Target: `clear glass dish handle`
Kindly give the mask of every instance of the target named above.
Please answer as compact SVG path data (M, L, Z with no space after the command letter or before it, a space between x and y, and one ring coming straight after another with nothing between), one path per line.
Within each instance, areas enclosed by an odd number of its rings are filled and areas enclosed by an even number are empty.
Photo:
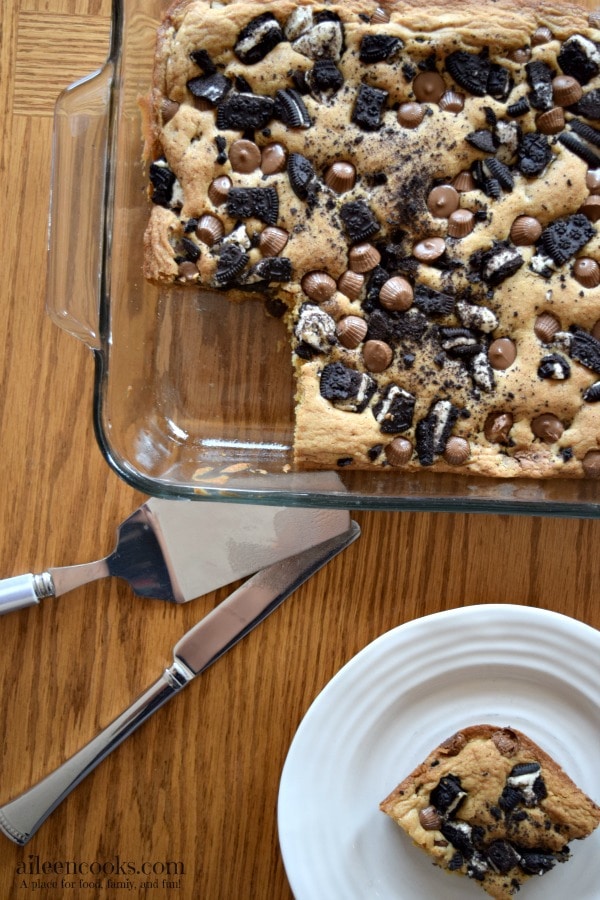
M66 331L80 339L93 349L100 348L99 321L99 305L102 276L110 100L114 65L108 61L105 66L93 74L75 83L62 92L56 103L54 120L48 250L47 311L53 321Z

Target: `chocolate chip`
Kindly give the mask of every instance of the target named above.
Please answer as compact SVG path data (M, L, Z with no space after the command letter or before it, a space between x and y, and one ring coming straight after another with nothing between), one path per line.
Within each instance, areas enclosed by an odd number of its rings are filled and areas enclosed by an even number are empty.
M191 79L187 82L187 87L195 98L205 100L215 106L219 104L231 90L232 86L230 79L223 75L215 72L213 74L195 77Z
M553 92L552 85L553 73L549 66L540 60L536 60L526 64L526 69L527 79L532 89L529 98L530 103L532 107L538 110L545 110L550 109L553 105Z
M517 153L518 160L517 164L519 169L523 175L528 176L540 175L552 159L553 155L550 145L546 136L540 133L534 132L529 132L523 136L518 146Z
M358 200L344 204L340 209L340 216L350 239L354 242L359 242L364 241L376 234L380 229L379 223L365 201Z
M537 371L538 377L543 379L558 380L565 380L569 378L571 373L569 364L563 357L558 354L551 354L542 358Z
M557 60L563 73L577 79L581 85L585 85L600 72L600 67L597 61L598 53L597 45L590 40L580 35L573 35L562 44Z
M387 91L372 87L361 82L352 115L352 122L367 131L374 131L380 129L382 122L382 115L388 96Z
M300 94L294 90L290 88L278 90L275 97L274 117L290 128L297 128L295 127L307 128L312 125L312 121Z
M221 130L239 130L264 128L273 116L274 102L272 98L259 95L243 93L236 93L228 96L224 101L219 104L217 112L217 127Z
M416 284L414 288L414 305L428 316L435 315L445 316L450 314L454 308L455 298L422 284Z
M227 197L227 212L233 218L256 218L270 225L276 224L279 212L279 200L275 187L267 188L231 188Z
M402 48L403 42L398 38L393 36L382 34L370 34L364 36L361 42L359 54L360 61L368 64L380 62L387 60L395 54Z
M242 271L249 260L249 256L245 252L238 244L233 243L223 244L220 254L219 260L215 276L215 282L220 286L224 286L230 284Z
M572 338L570 345L569 353L570 357L595 373L600 375L600 340L596 339L593 335L578 327L571 328Z
M544 229L539 240L539 247L544 254L552 259L556 265L560 266L572 257L588 243L596 233L586 216L580 213L579 213L556 220Z
M412 424L415 405L415 396L397 385L392 383L387 387L378 401L373 407L373 414L380 426L381 431L385 434L395 434L407 430Z
M465 51L455 51L446 58L446 67L455 82L473 95L483 97L486 93L490 67L489 61L485 56L472 54Z
M159 160L151 164L149 171L149 178L153 188L151 199L154 204L166 207L169 206L172 196L173 187L176 180L176 176L169 167L165 160Z
M367 406L376 388L376 382L368 375L349 368L338 362L325 365L320 380L320 392L322 397L347 411L360 412Z
M276 18L270 13L264 13L251 20L239 33L234 51L242 63L251 65L260 61L278 44L286 39Z
M291 152L288 159L287 170L291 186L295 194L301 199L306 200L309 195L311 186L316 180L316 174L311 162L307 158L296 152Z

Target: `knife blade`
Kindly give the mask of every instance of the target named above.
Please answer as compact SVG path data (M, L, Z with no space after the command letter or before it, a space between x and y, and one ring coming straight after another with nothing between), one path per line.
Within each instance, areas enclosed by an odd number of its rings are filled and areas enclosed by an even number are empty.
M277 507L203 501L172 501L150 498L119 526L116 549L104 559L77 565L51 568L40 574L20 575L0 581L0 615L36 604L46 597L57 597L94 580L110 576L124 578L138 596L183 603L247 576L275 562L347 530L350 522L349 513L345 510Z
M25 845L52 812L91 771L158 709L219 658L261 622L307 579L359 537L361 528L352 520L347 531L322 543L275 563L255 574L185 634L173 648L173 664L126 710L72 757L35 785L0 808L0 831L17 844Z

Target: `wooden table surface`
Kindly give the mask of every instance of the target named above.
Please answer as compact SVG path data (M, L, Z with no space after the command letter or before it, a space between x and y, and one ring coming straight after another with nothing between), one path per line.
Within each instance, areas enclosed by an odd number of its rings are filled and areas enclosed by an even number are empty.
M80 887L36 890L36 879L53 880L35 870L45 861L128 862L150 874L130 876L140 897L287 900L291 897L278 847L276 807L280 774L294 732L316 695L346 661L381 633L418 616L467 604L516 602L558 610L599 628L600 522L483 515L363 512L354 515L364 531L360 540L302 588L278 612L146 724L74 791L23 849L0 837L0 897L122 897L124 889ZM0 574L4 576L98 558L112 549L116 525L143 500L109 470L96 445L92 425L93 360L88 349L51 323L44 310L46 232L53 105L59 90L103 61L108 40L110 0L3 0L0 30L0 67L2 258L0 269L0 408L2 465L0 499ZM171 646L188 627L226 594L225 589L181 608L137 599L125 583L105 581L1 620L0 658L1 802L7 801L62 762L115 716L171 662ZM158 888L145 890L141 881L157 878Z

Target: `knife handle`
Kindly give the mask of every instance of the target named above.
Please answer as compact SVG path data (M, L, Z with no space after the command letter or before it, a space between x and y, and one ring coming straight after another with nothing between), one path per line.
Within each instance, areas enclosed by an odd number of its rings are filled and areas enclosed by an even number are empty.
M177 660L171 667L165 670L160 678L131 704L132 705L74 755L42 780L0 808L0 832L19 845L25 845L53 811L91 771L158 709L182 689L195 675Z

